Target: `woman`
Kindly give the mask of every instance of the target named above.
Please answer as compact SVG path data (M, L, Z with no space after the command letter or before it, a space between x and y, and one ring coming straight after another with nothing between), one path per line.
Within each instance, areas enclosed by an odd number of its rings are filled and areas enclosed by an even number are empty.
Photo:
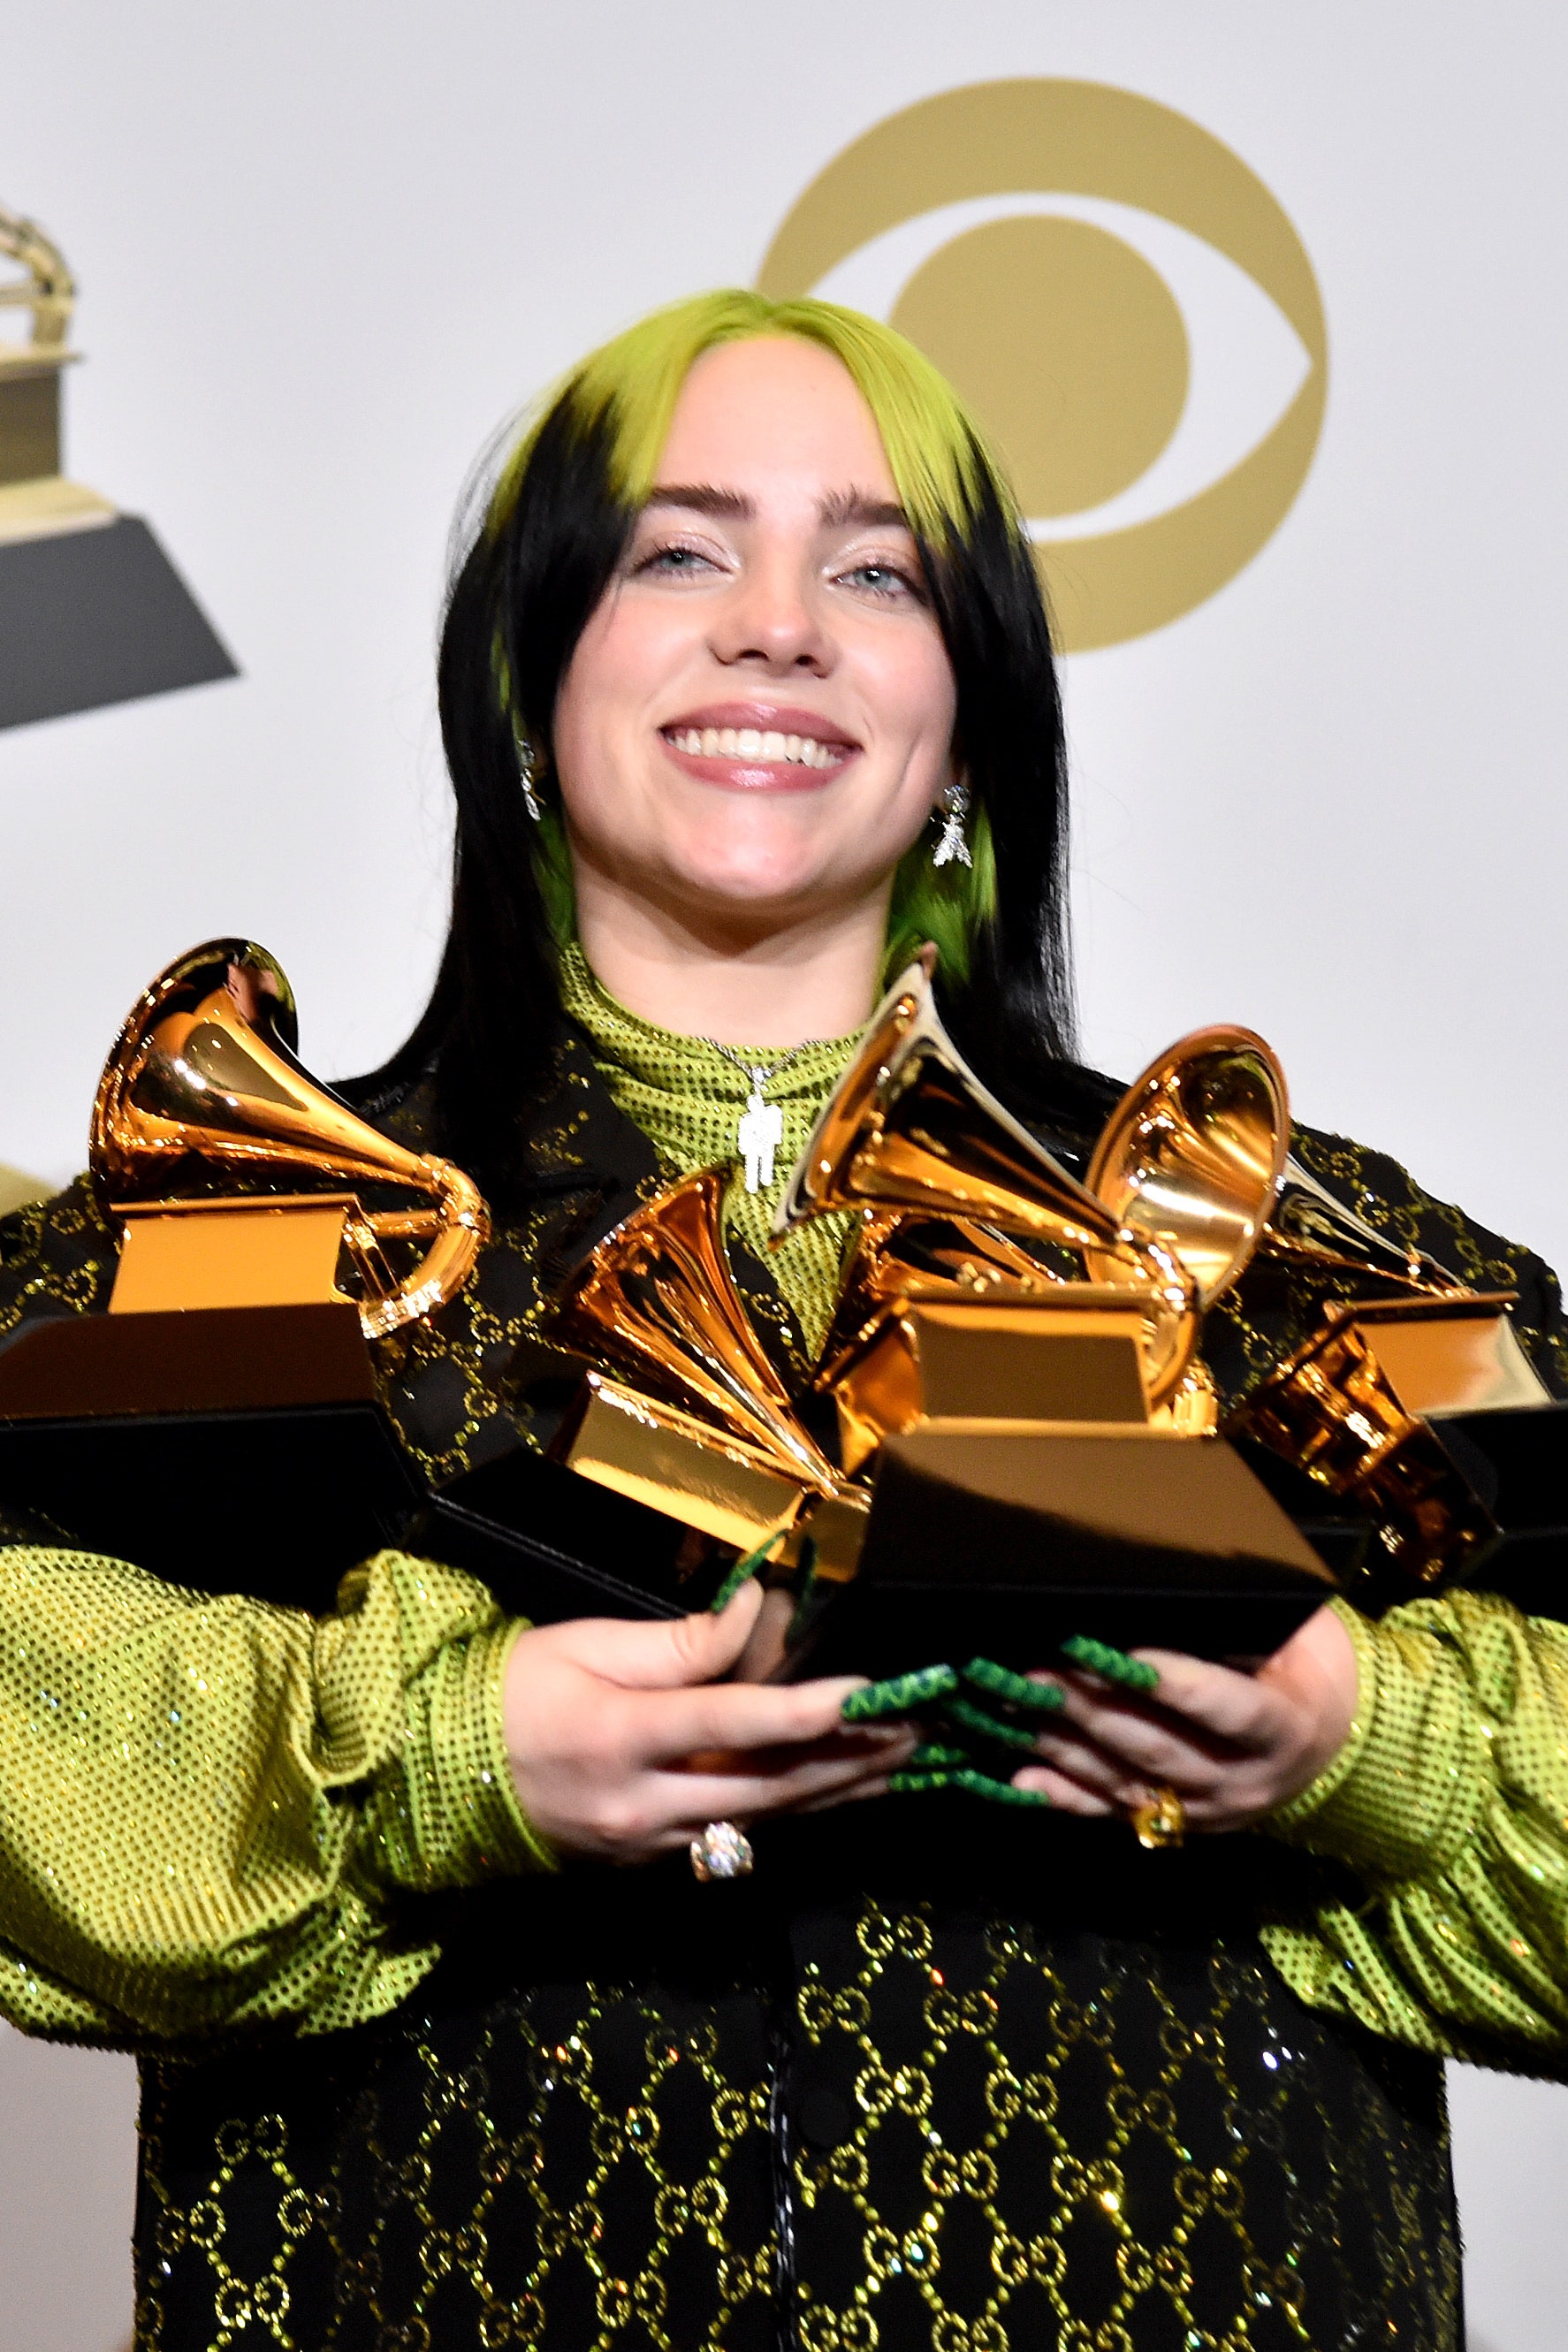
M916 1734L841 1723L846 1680L773 1691L729 1684L757 1598L668 1629L589 1622L520 1631L470 1578L393 1553L368 1564L325 1622L164 1588L130 1566L61 1553L17 1519L7 1529L4 2001L23 2026L144 2048L140 2342L147 2346L858 2347L1458 2343L1458 2255L1440 2088L1443 2052L1555 2057L1567 2038L1568 1636L1483 1596L1418 1603L1373 1626L1336 1605L1253 1676L1163 1655L1153 1696L1079 1672L1017 1783L1033 1810L885 1793ZM437 1479L549 1429L549 1404L514 1370L563 1275L664 1175L736 1158L740 1118L760 1097L779 1131L729 1194L731 1259L761 1338L798 1382L827 1323L842 1238L812 1227L764 1264L762 1245L784 1174L866 1020L886 967L925 936L942 944L947 1013L967 1053L1079 1165L1114 1093L1070 1061L1059 709L1029 549L1003 480L947 386L890 331L827 307L728 294L663 312L584 362L500 474L450 595L440 700L459 814L452 928L431 1005L405 1050L355 1094L372 1118L458 1157L488 1192L498 1231L464 1297L384 1357L384 1397L412 1451ZM1525 1343L1561 1385L1564 1334L1552 1277L1353 1145L1300 1139L1322 1181L1474 1279L1518 1289ZM5 1228L7 1316L100 1304L112 1242L82 1186ZM1313 1303L1255 1276L1205 1332L1215 1381L1241 1391L1300 1336ZM1119 1817L1158 1781L1177 1789L1197 1836L1182 1852L1142 1853ZM749 1826L756 1872L726 1887L696 1883L682 1850L723 1818Z

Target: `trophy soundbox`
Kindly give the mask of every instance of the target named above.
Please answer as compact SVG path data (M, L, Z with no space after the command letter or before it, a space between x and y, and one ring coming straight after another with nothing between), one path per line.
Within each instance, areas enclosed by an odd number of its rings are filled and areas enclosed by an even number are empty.
M378 1402L373 1347L439 1311L468 1282L489 1228L486 1205L470 1179L449 1160L405 1148L372 1127L299 1063L294 995L278 961L252 940L220 938L194 950L165 970L138 999L109 1055L91 1116L89 1166L97 1203L120 1242L110 1296L101 1310L26 1318L0 1347L0 1497L91 1550L113 1552L183 1582L324 1608L342 1572L385 1542L406 1542L486 1576L510 1605L539 1618L589 1613L672 1615L702 1603L735 1552L694 1539L690 1525L579 1479L521 1446L433 1495L410 1462Z

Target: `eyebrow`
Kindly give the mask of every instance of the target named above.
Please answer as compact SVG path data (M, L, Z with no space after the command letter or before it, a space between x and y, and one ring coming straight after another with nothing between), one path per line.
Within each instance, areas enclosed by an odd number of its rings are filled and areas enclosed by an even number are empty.
M647 507L675 507L725 519L750 520L755 518L755 503L747 494L705 484L658 484L649 492ZM821 522L827 528L910 528L905 511L899 504L872 498L865 492L853 490L834 492L819 502Z

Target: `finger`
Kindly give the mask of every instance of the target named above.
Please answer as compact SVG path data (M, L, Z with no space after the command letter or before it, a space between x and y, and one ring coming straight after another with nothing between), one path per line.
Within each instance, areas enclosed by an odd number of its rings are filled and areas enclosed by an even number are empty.
M841 1703L856 1685L849 1677L791 1685L714 1684L678 1692L637 1694L627 1700L631 1743L641 1761L650 1764L672 1764L711 1750L734 1751L798 1748L841 1729Z
M601 1678L634 1689L672 1688L704 1682L729 1672L742 1653L762 1603L761 1587L753 1580L742 1587L723 1610L652 1622L584 1618L551 1630L562 1651L580 1666Z
M1095 1790L1089 1790L1070 1775L1043 1765L1027 1766L1013 1776L1015 1787L1045 1796L1055 1810L1087 1818L1102 1818L1121 1812L1123 1808Z
M1275 1743L1286 1710L1273 1695L1259 1695L1248 1679L1175 1654L1160 1654L1173 1668L1184 1666L1199 1675L1224 1675L1228 1683L1241 1685L1240 1692L1222 1693L1222 1719L1238 1726L1250 1722L1253 1735L1242 1741L1216 1731L1165 1701L1163 1684L1157 1698L1106 1686L1096 1675L1075 1672L1061 1676L1064 1697L1063 1719L1118 1753L1146 1760L1154 1755L1149 1738L1171 1738L1217 1761L1252 1754ZM1186 1695L1191 1680L1173 1673L1172 1681ZM1266 1712L1273 1720L1273 1728L1263 1721Z
M1114 1810L1141 1800L1145 1787L1144 1776L1122 1759L1070 1733L1054 1731L1040 1738L1036 1744L1037 1758L1048 1768L1074 1780L1083 1790Z
M1136 1782L1168 1781L1184 1793L1212 1785L1216 1775L1237 1765L1236 1752L1214 1748L1206 1736L1194 1727L1131 1708L1109 1706L1089 1707L1082 1717L1073 1717L1060 1729L1039 1735L1037 1750L1046 1756L1071 1755L1076 1770L1078 1752L1052 1744L1075 1736L1086 1751L1098 1755L1111 1770Z
M722 1819L746 1822L795 1810L809 1802L845 1793L862 1783L886 1782L886 1765L859 1759L815 1760L775 1774L695 1773L654 1776L657 1786L649 1809L648 1843L667 1850L698 1836L709 1822Z
M1279 1696L1268 1682L1235 1669L1180 1653L1152 1650L1138 1652L1138 1658L1159 1672L1158 1706L1213 1736L1253 1754L1264 1752L1277 1743L1285 1712Z

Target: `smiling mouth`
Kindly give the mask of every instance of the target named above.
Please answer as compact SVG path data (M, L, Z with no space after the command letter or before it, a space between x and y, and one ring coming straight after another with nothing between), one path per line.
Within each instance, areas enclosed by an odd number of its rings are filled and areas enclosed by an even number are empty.
M830 772L843 765L858 747L841 739L826 740L805 734L743 728L691 728L662 729L664 740L685 756L802 767L819 772Z

